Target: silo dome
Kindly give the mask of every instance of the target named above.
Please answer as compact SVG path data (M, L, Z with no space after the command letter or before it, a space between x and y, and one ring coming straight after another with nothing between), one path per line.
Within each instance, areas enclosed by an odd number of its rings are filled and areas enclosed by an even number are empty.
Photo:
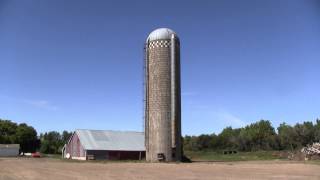
M150 33L147 39L148 42L148 40L150 41L162 39L171 39L172 34L174 34L177 39L178 37L174 31L168 28L159 28L155 30Z

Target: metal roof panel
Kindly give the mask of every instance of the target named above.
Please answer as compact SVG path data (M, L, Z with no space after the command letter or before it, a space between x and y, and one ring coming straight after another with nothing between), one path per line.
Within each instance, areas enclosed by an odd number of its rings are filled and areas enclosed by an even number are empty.
M80 130L76 130L76 132L84 149L89 150L112 150L133 151L145 151L144 142L144 132L122 131L100 130L90 130L78 129Z

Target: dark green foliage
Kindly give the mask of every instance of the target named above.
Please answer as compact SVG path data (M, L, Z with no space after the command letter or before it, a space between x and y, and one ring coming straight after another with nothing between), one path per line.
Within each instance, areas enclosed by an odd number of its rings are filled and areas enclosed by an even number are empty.
M199 150L198 147L198 137L194 136L185 136L183 140L183 147L186 149L195 151Z
M216 146L214 147L221 149L238 149L239 145L239 136L241 129L232 129L232 127L225 127L227 128L223 129L221 133L217 136L216 141Z
M23 123L18 125L18 124L8 120L1 120L0 118L0 144L20 144L20 150L23 152L34 152L39 146L39 142L37 138L37 133L35 129L31 126L26 125L28 124Z
M15 143L15 137L17 126L17 124L8 120L1 120L0 118L0 144L8 144Z
M317 120L315 125L311 122L305 122L301 124L297 123L296 125L292 126L282 123L277 129L277 133L271 124L269 120L260 120L259 122L253 123L242 128L234 129L231 127L226 127L221 133L217 135L213 134L211 135L207 135L203 134L199 136L185 136L184 141L184 149L187 151L216 151L229 150L248 151L271 150L294 150L301 147L316 141L320 142L320 120Z
M240 130L239 139L241 143L239 147L240 147L240 150L245 150L249 151L254 150L269 150L273 149L276 145L275 139L276 135L275 131L270 122L270 121L261 120L261 121L251 124Z
M40 135L41 143L41 145L40 152L48 154L56 154L61 153L61 151L64 145L72 134L71 132L63 131L62 135L58 132L54 131L51 131Z
M71 132L63 131L62 135L59 132L53 131L46 133L40 135L40 139L38 139L36 130L32 126L28 126L28 125L24 123L18 124L13 122L9 120L4 120L0 119L0 144L20 144L20 152L34 152L40 148L40 151L44 153L49 153L53 154L60 153L63 146L67 141L72 134Z
M210 146L210 135L207 135L203 134L199 136L197 142L197 146L199 150L208 149Z
M20 124L19 124L16 130L16 141L19 145L20 143L20 147L23 152L35 152L36 150L39 146L39 142L37 138L37 134L36 130L32 127L24 123Z
M295 140L297 135L296 134L294 128L289 125L285 124L287 123L283 123L277 128L278 130L278 136L280 149L285 149L292 150L296 149L299 145L297 141Z
M296 124L294 127L296 135L295 137L296 142L299 142L299 145L302 146L306 146L307 144L311 144L314 140L314 130L313 123L311 122L305 122L302 124Z
M320 140L320 120L318 119L317 118L316 123L314 126L314 133L315 133L314 137L316 142L319 142Z
M64 131L62 133L62 140L64 144L67 143L67 142L71 136L72 134L72 132Z

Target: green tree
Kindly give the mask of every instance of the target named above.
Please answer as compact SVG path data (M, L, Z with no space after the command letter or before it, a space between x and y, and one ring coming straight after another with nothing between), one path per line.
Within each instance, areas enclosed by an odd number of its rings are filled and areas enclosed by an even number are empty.
M197 146L197 149L200 150L205 150L209 149L210 145L210 137L211 139L210 135L203 134L201 135L197 138L197 144L196 142Z
M314 141L319 142L320 142L320 120L318 119L317 118L316 123L314 126Z
M184 150L194 151L198 151L199 150L198 141L198 137L196 136L185 136L183 143Z
M223 129L221 133L217 135L213 134L209 135L205 134L201 134L200 136L185 136L184 143L184 149L187 150L197 151L200 150L207 150L236 149L242 151L269 150L294 150L301 147L312 143L316 141L320 141L320 121L318 118L315 125L311 122L304 122L301 124L298 123L293 127L284 123L280 124L280 125L277 129L277 134L270 121L266 120L261 120L246 126L242 128L233 129L232 127L227 127Z
M72 134L72 132L64 131L62 133L62 140L64 144L67 143L67 142L71 136Z
M20 144L20 148L22 152L35 152L37 148L37 134L36 130L32 127L24 123L20 124L19 124L16 130L15 139L16 137L16 143Z
M37 133L35 129L31 126L28 126L28 125L24 123L18 124L13 122L9 120L1 120L0 118L0 144L11 144L15 143L16 144L20 144L20 150L23 152L34 152L39 146L39 142L37 138Z
M217 143L220 149L238 149L239 145L238 140L240 132L241 129L232 129L232 127L225 127L222 132L217 136L218 141Z
M294 130L297 135L296 138L297 143L299 143L299 146L305 146L314 142L315 138L315 133L314 129L313 124L312 122L305 122L302 124L297 123L294 127Z
M218 141L218 136L217 135L213 133L213 134L210 135L209 148L209 149L214 150L218 149L218 144L219 146Z
M259 121L251 124L242 129L241 130L240 135L241 143L243 150L265 150L276 149L276 143L275 138L276 140L276 135L275 131L270 122L271 121L265 120L261 120Z
M58 132L56 131L51 131L40 135L41 142L41 146L40 150L42 153L51 154L57 154L61 153L62 148L70 136L72 134L66 131L63 132L62 135Z
M4 120L0 119L0 143L3 144L10 144L15 143L16 139L15 134L16 134L17 124L9 120Z
M285 149L293 151L294 149L298 147L299 143L298 145L297 142L295 140L297 136L297 135L293 127L289 125L285 124L287 123L283 123L277 128L278 132L278 136L280 143L280 147L281 149Z

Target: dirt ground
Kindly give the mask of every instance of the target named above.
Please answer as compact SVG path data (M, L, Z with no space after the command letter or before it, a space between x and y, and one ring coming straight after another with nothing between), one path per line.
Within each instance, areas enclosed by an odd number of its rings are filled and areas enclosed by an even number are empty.
M43 158L39 159L17 158L0 158L0 180L88 180L105 180L109 179L122 180L126 180L130 179L135 180L148 180L152 179L156 180L187 179L185 180L198 179L282 179L305 179L309 180L316 179L320 180L320 165L308 164L301 162L279 161L261 161L237 162L183 163L154 163L114 162L101 163L103 162L78 162Z

